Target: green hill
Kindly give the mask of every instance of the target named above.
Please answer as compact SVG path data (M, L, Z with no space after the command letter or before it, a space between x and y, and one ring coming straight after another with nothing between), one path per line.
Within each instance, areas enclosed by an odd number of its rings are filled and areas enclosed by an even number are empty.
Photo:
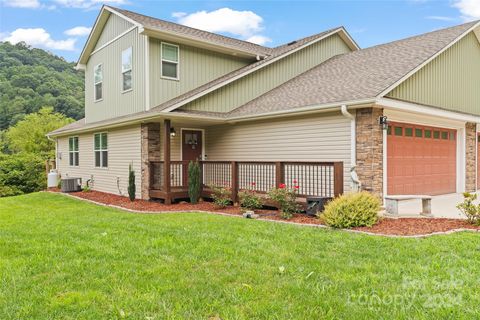
M81 119L84 115L84 72L74 70L74 63L70 63L61 58L41 49L32 48L23 43L13 45L7 42L0 42L0 131L8 128L20 120L27 114L38 111L41 107L50 106L56 111L74 119Z

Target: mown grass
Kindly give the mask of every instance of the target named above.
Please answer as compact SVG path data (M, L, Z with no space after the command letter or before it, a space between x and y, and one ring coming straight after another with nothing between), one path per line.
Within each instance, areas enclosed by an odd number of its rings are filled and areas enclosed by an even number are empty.
M38 193L24 196L0 199L0 319L232 319L466 319L479 318L480 286L480 239L478 234L464 233L420 239L393 239L306 227L204 214L165 214L157 215L133 214L94 205L53 194Z

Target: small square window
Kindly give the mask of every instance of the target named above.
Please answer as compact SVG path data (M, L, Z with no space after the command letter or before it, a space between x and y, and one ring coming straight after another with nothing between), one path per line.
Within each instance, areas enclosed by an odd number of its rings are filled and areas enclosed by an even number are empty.
M392 127L390 126L388 126L387 131L387 135L391 135L392 133Z
M424 130L424 137L427 138L431 138L432 136L432 131L430 130Z
M401 127L395 127L394 130L395 136L402 136L403 134L403 128Z
M439 139L440 137L440 131L434 131L433 137L435 138L433 139Z
M448 132L442 131L441 134L441 138L444 140L448 140Z
M416 128L415 131L415 137L421 138L422 136L422 129Z
M455 141L455 133L454 132L450 132L449 135L449 139L453 141L454 139Z
M411 128L405 128L405 136L410 137L414 136L413 135L413 129Z

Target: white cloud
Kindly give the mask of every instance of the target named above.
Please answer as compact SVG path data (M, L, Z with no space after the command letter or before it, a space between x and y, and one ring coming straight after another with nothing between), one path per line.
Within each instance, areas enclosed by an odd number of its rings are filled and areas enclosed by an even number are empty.
M123 5L127 3L127 1L125 0L53 0L54 2L63 7L72 8L88 9L92 9L98 7L99 7L103 4L110 5Z
M462 18L466 21L470 21L478 19L480 19L480 1L478 0L454 0L452 6L458 9L462 15Z
M50 35L45 29L41 28L19 28L9 34L1 39L3 41L7 41L13 44L15 44L22 41L34 47L57 50L70 51L75 50L74 46L75 46L76 39L70 38L66 40L53 40Z
M65 31L64 30L64 34L71 36L84 36L89 35L90 32L92 28L90 27L79 26L72 28Z
M204 11L200 11L189 14L182 12L176 12L172 13L172 17L176 18L178 23L191 27L211 32L220 33L228 33L254 43L261 44L272 41L268 37L261 35L260 32L264 30L263 23L263 18L252 11L239 11L228 8L222 8L210 12Z
M37 0L6 0L2 2L6 5L6 6L20 8L39 8L41 5L39 1Z
M223 8L210 12L204 11L200 11L179 17L178 22L187 26L204 30L211 32L225 32L244 37L249 37L261 31L262 29L263 18L251 11L238 11L227 8Z
M434 20L447 21L452 21L456 20L456 19L452 17L442 16L427 16L426 19Z
M259 35L254 35L246 39L246 41L260 45L264 45L267 43L272 41L271 39L265 36Z

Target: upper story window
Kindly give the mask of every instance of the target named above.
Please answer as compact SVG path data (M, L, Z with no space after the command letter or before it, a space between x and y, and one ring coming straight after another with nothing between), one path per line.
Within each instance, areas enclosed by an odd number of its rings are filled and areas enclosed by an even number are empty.
M179 55L179 48L178 46L166 43L161 43L161 75L165 78L178 80Z
M95 167L100 167L107 168L108 166L108 134L106 133L97 133L95 134L94 135L94 149Z
M74 136L76 137L69 137L69 165L72 166L79 166L79 141L78 136Z
M132 89L132 47L130 47L122 51L122 90L125 91Z
M102 100L103 96L103 68L102 64L99 64L94 67L94 100L97 101Z

